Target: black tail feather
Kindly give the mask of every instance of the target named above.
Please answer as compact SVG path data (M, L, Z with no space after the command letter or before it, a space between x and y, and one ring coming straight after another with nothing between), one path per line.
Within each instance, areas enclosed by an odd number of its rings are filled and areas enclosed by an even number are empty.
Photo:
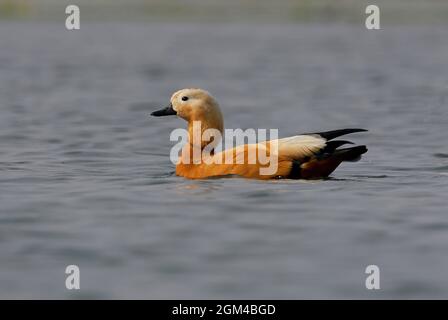
M332 153L339 147L346 144L353 144L353 142L342 140L335 140L333 141L327 142L325 148L321 151L324 153Z
M352 133L360 132L364 132L367 131L366 129L354 128L350 129L343 129L330 131L314 133L310 133L313 134L318 135L327 140L331 140L340 136Z
M356 161L360 159L361 155L367 152L368 150L366 146L362 145L363 146L357 146L348 148L340 149L335 151L334 156L340 157L339 158L343 161Z

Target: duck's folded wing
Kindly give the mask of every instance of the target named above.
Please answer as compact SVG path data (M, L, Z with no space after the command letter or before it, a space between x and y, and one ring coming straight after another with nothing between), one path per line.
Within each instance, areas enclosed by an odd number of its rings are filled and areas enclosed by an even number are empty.
M287 158L293 160L300 160L311 157L322 150L326 145L326 139L316 135L298 135L294 136L265 142L262 143L269 146L272 153L274 153L276 149L279 156L283 158Z
M353 144L349 141L341 140L333 140L333 139L343 135L359 132L363 132L368 130L356 128L349 128L323 132L303 134L286 138L264 142L268 146L270 146L271 152L276 142L278 150L278 156L300 161L304 159L308 159L313 156L318 154L321 156L328 154L333 154L337 148L345 144Z

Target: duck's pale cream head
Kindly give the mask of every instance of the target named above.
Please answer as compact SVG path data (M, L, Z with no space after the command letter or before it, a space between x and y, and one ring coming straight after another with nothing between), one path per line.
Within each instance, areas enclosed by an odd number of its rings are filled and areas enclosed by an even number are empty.
M170 100L171 102L169 106L163 109L154 112L150 115L160 117L158 116L176 115L186 120L190 124L194 121L201 121L204 129L209 128L215 128L222 132L223 128L223 118L218 104L214 98L205 90L197 88L189 88L187 89L183 89L178 91L173 94Z

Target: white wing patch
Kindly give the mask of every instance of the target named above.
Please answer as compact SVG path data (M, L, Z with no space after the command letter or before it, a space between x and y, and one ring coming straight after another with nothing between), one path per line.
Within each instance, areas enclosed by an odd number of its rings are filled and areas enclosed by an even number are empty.
M325 147L326 143L325 139L319 136L315 135L299 135L265 142L262 144L271 143L278 143L278 152L279 156L289 158L295 160L299 160L311 156L316 153L320 150Z
M228 159L231 163L235 163L231 161L236 161L236 163L244 163L245 155L246 151L249 152L249 156L252 155L254 160L260 152L264 152L264 154L275 154L276 149L278 156L284 159L297 160L301 160L317 153L326 146L326 139L316 135L296 135L298 136L287 137L285 138L261 142L257 144L241 145L231 149L227 149L212 156L215 160L220 159L221 163L227 163ZM255 163L255 160L251 163Z

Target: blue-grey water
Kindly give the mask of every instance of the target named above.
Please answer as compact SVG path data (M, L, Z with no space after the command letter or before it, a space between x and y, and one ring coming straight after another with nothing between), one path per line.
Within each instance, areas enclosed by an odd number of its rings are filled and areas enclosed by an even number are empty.
M448 143L448 25L384 27L379 31L365 30L364 25L262 24L216 24L112 23L82 24L79 31L67 31L62 23L24 23L2 21L0 25L0 298L416 298L448 298ZM172 91L192 86L206 88L220 101L227 128L280 128L280 136L350 127L364 127L371 131L350 136L352 141L369 146L369 151L360 162L343 164L328 181L255 181L236 178L191 181L175 176L169 159L171 130L186 124L178 118L151 118L148 113L167 104ZM65 288L65 266L75 264L81 271L81 290L70 291ZM365 267L372 264L379 266L381 290L365 289Z

